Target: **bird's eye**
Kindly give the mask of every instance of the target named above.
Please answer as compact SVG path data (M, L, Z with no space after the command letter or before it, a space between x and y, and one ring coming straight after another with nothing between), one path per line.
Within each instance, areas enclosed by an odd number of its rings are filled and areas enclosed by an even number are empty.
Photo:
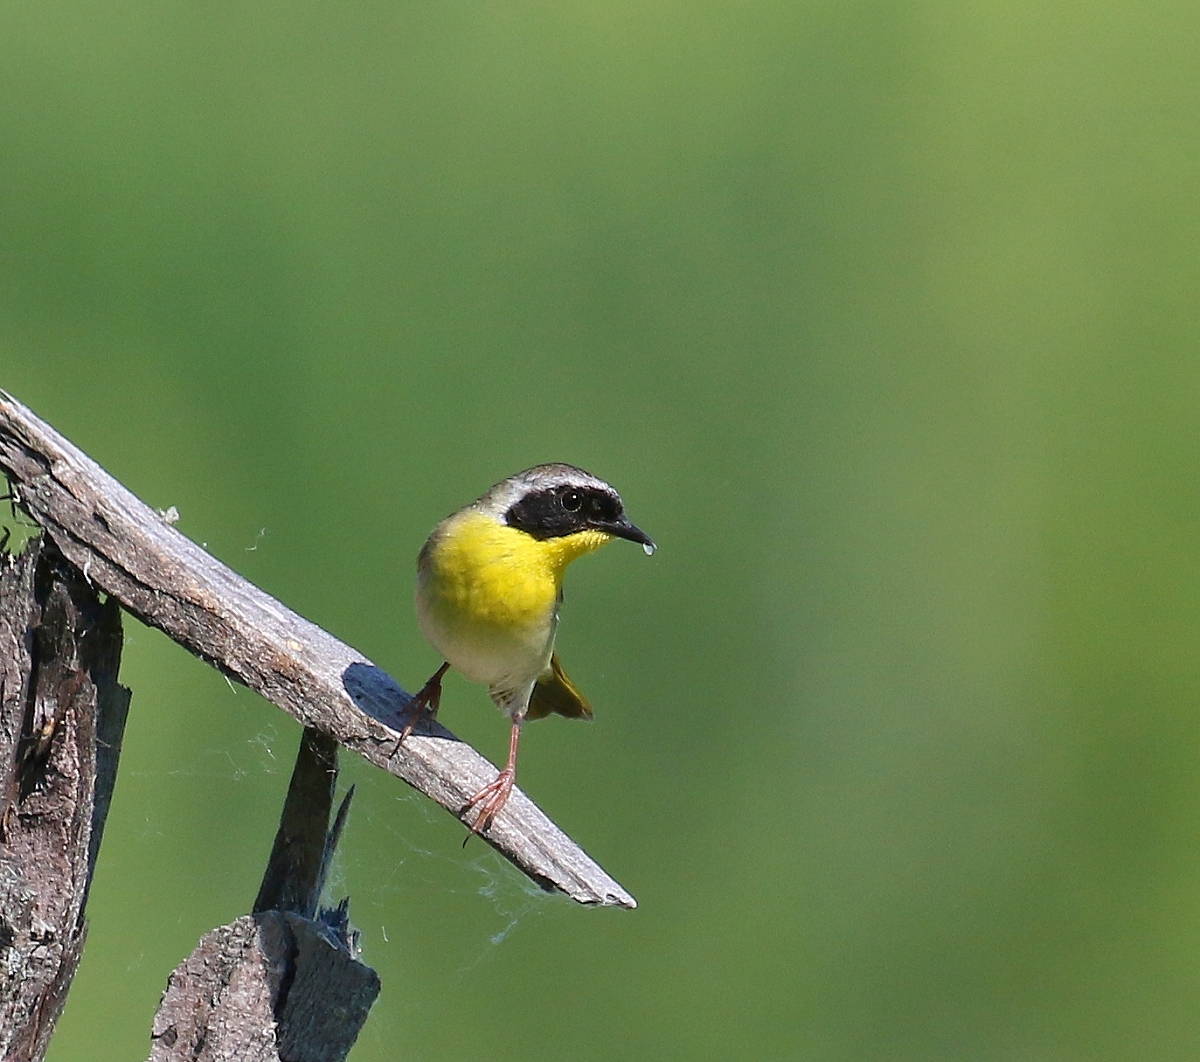
M561 500L563 508L569 512L576 512L581 508L583 500L581 493L576 490L568 490L563 493Z

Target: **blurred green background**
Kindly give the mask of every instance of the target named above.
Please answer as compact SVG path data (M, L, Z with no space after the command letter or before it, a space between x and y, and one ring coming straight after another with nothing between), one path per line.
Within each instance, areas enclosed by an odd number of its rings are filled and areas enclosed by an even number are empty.
M521 757L523 787L642 902L638 912L591 911L536 892L439 809L355 758L343 770L359 794L336 874L384 987L353 1060L752 1059L1075 1062L1200 1056L1200 193L1200 11L1192 4L694 2L176 3L13 0L0 9L0 382L227 562L416 688L437 665L411 617L413 558L432 524L508 473L543 460L569 460L613 481L662 548L652 560L620 543L571 570L559 648L597 707L592 727L555 719L529 728ZM50 1056L53 1062L142 1058L165 977L208 929L246 912L256 892L299 736L291 719L130 619L123 678L135 691L121 774L90 907L91 939ZM508 734L482 689L449 681L442 719L496 759Z

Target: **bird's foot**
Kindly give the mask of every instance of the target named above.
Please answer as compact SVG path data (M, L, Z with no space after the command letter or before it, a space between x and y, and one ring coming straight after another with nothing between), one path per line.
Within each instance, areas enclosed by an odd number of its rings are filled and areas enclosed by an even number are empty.
M469 826L471 833L480 834L491 825L495 817L505 805L512 791L515 780L515 768L504 768L493 781L484 787L469 800L460 813L460 817L465 821L465 817L472 808L479 807L474 822Z
M410 700L404 708L408 721L402 730L392 754L396 752L418 724L425 719L435 720L440 704L442 678L449 667L449 663L444 663L438 670Z

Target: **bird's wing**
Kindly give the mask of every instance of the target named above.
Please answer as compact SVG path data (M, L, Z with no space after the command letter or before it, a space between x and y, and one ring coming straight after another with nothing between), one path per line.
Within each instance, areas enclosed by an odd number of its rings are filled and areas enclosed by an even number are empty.
M539 678L533 690L526 719L538 719L554 713L570 718L592 719L593 713L590 703L567 676L558 659L557 654L553 654L548 669Z

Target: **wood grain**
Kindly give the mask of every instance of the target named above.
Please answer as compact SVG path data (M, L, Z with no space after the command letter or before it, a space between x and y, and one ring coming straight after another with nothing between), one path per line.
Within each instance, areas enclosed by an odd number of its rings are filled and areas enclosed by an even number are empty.
M114 782L130 693L116 682L122 645L121 616L115 602L104 603L50 542L35 541L19 559L0 552L0 1058L7 1062L36 1062L43 1058L75 973L86 937L85 906Z

